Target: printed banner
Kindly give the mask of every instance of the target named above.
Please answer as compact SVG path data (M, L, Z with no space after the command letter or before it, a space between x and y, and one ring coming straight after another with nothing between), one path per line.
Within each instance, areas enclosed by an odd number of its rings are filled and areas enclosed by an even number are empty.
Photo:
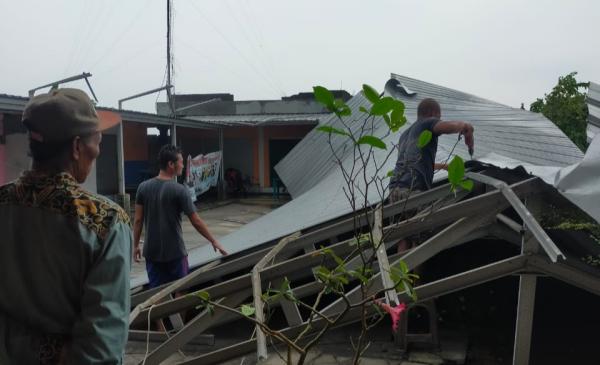
M204 155L199 155L193 158L188 155L187 162L186 185L192 197L192 200L195 201L197 196L209 190L211 186L217 186L221 164L222 151L218 151Z

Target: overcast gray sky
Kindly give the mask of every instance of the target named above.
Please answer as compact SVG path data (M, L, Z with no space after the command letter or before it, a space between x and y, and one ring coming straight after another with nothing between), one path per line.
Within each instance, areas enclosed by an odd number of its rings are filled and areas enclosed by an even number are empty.
M274 99L308 90L314 85L345 89L354 94L365 82L380 90L392 72L465 91L516 107L525 102L527 106L554 86L559 76L578 70L578 80L600 82L600 1L584 0L560 1L438 1L274 0L174 0L173 54L175 92L180 93L230 92L237 100ZM0 0L1 22L0 93L26 95L28 89L85 71L93 74L91 81L102 106L116 106L118 99L164 85L166 58L166 0ZM155 95L126 103L125 108L153 112ZM74 82L72 86L85 88L85 83Z

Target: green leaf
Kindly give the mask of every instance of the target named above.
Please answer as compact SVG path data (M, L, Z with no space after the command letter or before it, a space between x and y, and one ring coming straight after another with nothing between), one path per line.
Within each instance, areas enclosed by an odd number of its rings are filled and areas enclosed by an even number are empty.
M402 101L395 99L394 100L393 107L393 111L396 111L402 114L404 113L405 109L405 105Z
M382 149L387 149L387 147L385 143L380 139L374 136L369 135L365 135L360 138L357 142L357 144L366 144L371 146L374 147Z
M403 110L396 109L392 110L392 111L389 125L392 132L396 132L406 123L406 119L404 115L403 114Z
M432 132L429 130L423 130L419 136L418 140L417 145L419 148L423 148L428 145L432 138Z
M391 97L385 97L376 101L373 105L371 109L371 114L373 115L377 115L381 116L386 114L393 110L393 109L396 104L395 105L395 101L396 100Z
M364 113L367 113L368 115L369 111L363 106L360 106L359 108L359 112L360 111Z
M375 103L376 102L380 99L379 94L375 89L370 86L366 84L363 84L363 92L365 96L371 103Z
M199 291L198 293L197 291L195 295L204 302L208 302L210 300L210 296L208 292L204 291Z
M384 113L383 118L386 123L388 127L388 128L392 129L392 121L389 115Z
M324 126L319 126L316 130L323 132L330 133L332 133L347 136L349 137L350 135L346 131L327 125L322 125Z
M244 316L249 317L255 314L255 310L256 311L254 307L246 304L245 304L241 306L241 311Z
M407 265L405 261L401 260L398 265L402 273L405 274L409 272L408 266Z
M387 172L386 177L393 177L395 174L395 170L391 170Z
M332 93L326 88L321 86L314 86L313 89L315 100L320 103L327 107L327 108L331 110L334 105L334 97Z
M344 276L341 275L337 277L338 280L345 285L349 284L349 279Z
M214 306L210 304L209 303L206 307L207 312L208 311L211 316L214 315L215 309L214 311Z
M460 186L465 190L470 191L473 189L474 184L472 180L464 180L460 182Z
M349 271L349 274L354 277L358 279L364 284L368 282L368 278L361 273L360 271L356 270L351 270L353 271Z
M455 155L453 159L448 166L448 179L450 183L454 186L458 186L463 179L465 170L464 166L464 162L460 156Z

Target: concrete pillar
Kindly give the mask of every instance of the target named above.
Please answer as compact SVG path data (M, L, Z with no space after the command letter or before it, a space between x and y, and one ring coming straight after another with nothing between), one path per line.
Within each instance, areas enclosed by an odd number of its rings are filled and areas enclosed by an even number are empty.
M264 127L258 127L258 153L259 175L259 184L261 189L266 186L264 177L265 167L264 160L265 150L264 131Z

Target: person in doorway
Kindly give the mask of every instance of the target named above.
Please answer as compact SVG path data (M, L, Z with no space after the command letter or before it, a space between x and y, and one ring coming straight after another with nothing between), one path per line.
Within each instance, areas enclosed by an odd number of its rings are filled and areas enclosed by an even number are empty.
M183 168L183 159L181 151L178 147L171 145L166 145L161 148L158 156L160 171L157 176L144 182L138 187L135 204L134 233L134 258L136 262L141 261L142 253L140 242L142 231L145 225L145 238L143 250L150 287L156 287L183 277L189 273L187 254L182 234L181 219L181 213L186 215L195 229L210 242L214 249L224 255L228 255L221 244L213 237L205 223L198 215L188 190L182 185L176 182L174 178L181 175Z
M447 169L447 165L435 163L439 136L443 134L461 134L471 154L474 147L473 126L469 123L462 121L441 121L441 107L437 101L427 97L419 103L417 113L417 120L401 134L398 145L398 156L393 176L389 184L389 202L395 202L407 199L409 195L430 189L433 181L434 170ZM426 130L430 131L432 135L430 142L423 148L418 147L417 142L421 133ZM403 252L416 244L414 239L405 239L398 242L398 252Z
M82 90L65 88L34 96L25 106L22 122L28 131L32 169L13 182L0 187L0 230L2 237L0 248L0 314L0 364L122 364L128 331L130 303L129 276L131 260L131 231L128 215L115 203L84 190L79 184L84 183L93 168L93 164L100 152L101 132L120 123L120 118L116 113L96 111L89 97Z

